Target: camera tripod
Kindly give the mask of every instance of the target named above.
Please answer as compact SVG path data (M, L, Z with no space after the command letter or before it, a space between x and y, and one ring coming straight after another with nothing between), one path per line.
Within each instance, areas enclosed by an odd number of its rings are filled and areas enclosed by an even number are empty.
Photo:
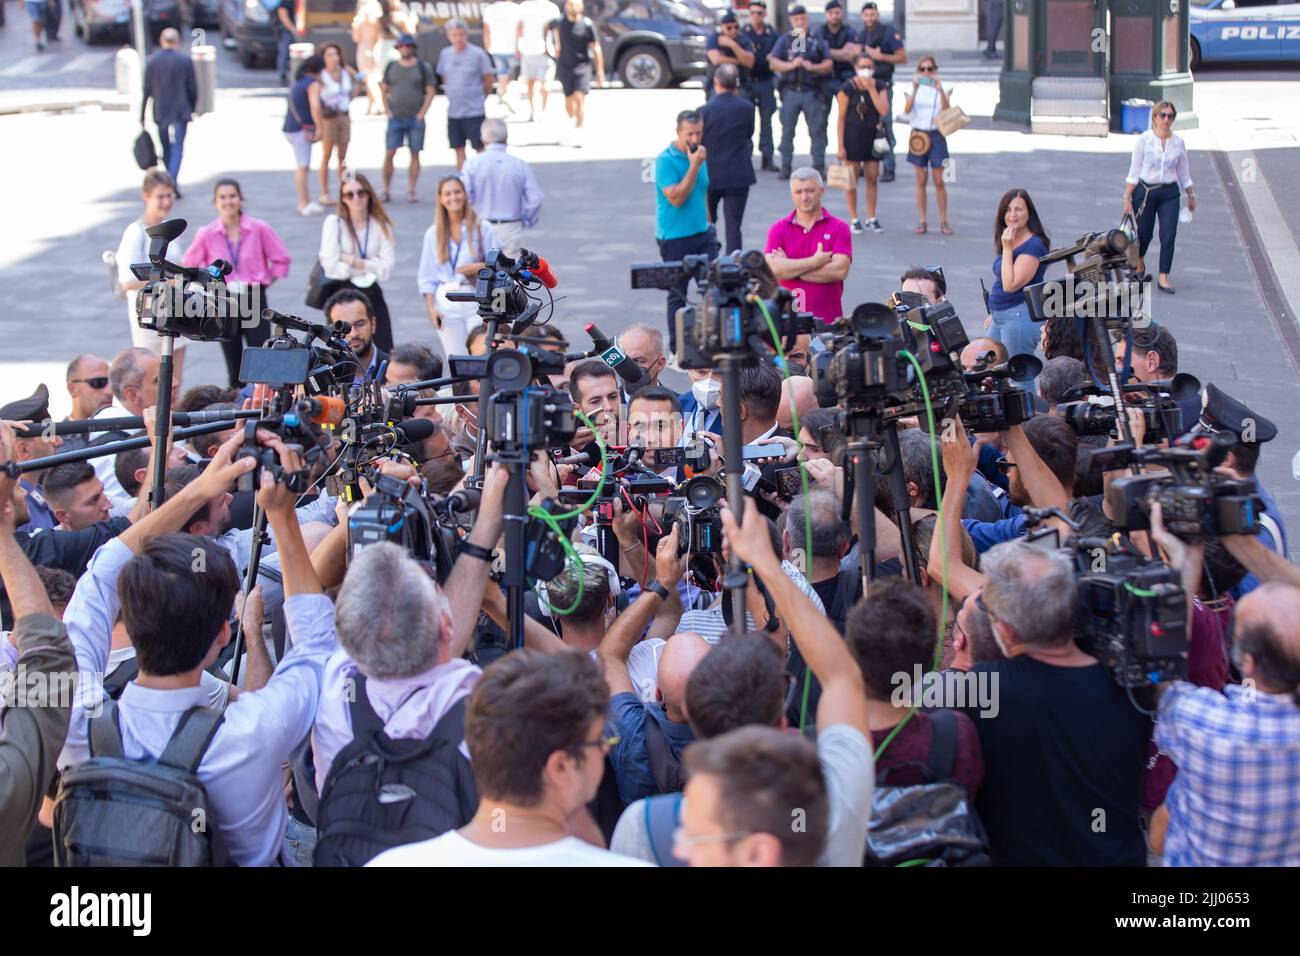
M849 439L846 447L847 465L845 471L846 483L842 515L847 521L856 509L858 542L861 563L862 595L866 596L876 575L875 490L877 471L876 452L883 450L886 456L885 472L892 500L893 514L900 533L900 559L906 578L920 584L920 570L916 563L909 502L895 422L883 422L879 409L859 407L850 409L845 415Z

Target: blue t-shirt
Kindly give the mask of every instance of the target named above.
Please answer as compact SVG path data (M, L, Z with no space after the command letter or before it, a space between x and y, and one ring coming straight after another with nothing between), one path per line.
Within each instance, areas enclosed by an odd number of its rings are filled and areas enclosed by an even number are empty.
M1004 292L1001 279L1003 257L1000 253L993 263L992 269L995 279L989 294L989 304L991 312L1003 311L1024 305L1023 288L1013 293ZM1032 234L1026 241L1013 249L1013 260L1023 254L1032 255L1040 259L1048 253L1049 249L1042 239ZM1040 263L1033 277L1025 286L1036 284L1042 280L1047 267Z
M998 544L1024 536L1026 517L1022 512L1012 517L993 522L984 522L964 519L961 524L971 537L976 553L981 554Z
M302 130L304 126L312 124L312 118L310 100L308 92L309 87L319 79L315 76L303 76L294 82L287 96L288 106L282 132L296 132Z
M436 68L448 101L448 118L467 118L483 116L485 111L484 75L495 74L495 68L491 59L481 47L470 44L459 53L450 45L440 52Z
M681 207L674 206L663 193L664 189L682 181L686 177L690 164L689 157L674 144L669 145L657 158L655 168L656 204L656 239L661 241L686 237L706 231L708 227L706 200L708 185L707 164L701 164L697 173L693 189Z

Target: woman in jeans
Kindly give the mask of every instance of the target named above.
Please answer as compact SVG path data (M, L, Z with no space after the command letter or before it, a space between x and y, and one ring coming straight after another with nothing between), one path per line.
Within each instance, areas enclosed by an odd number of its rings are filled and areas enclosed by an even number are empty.
M322 229L319 257L325 280L321 285L324 299L349 285L367 297L375 315L374 345L384 352L391 352L393 347L391 319L381 286L391 275L395 260L394 231L382 203L365 175L355 173L341 183L337 212L326 217Z
M1001 197L995 222L994 242L997 255L991 267L995 278L988 297L990 313L985 322L989 337L1001 342L1012 357L1019 354L1034 355L1041 334L1038 325L1031 318L1023 297L1023 288L1042 281L1046 266L1039 261L1050 250L1050 238L1043 227L1031 198L1024 189L1010 189Z
M194 241L182 260L182 264L189 267L205 266L217 258L231 262L232 270L225 280L241 322L241 334L236 340L221 343L231 387L237 387L244 346L259 347L269 338L269 327L260 317L267 306L266 291L273 282L288 275L291 258L282 240L266 222L247 215L243 209L244 198L238 181L222 177L215 184L212 200L219 217L196 232Z
M425 301L430 319L439 332L445 355L466 355L466 338L470 325L477 322L477 306L473 303L455 302L445 298L448 291L473 291L475 277L484 264L486 253L498 243L492 226L480 220L470 204L462 182L456 175L441 178L437 190L437 206L435 222L425 233L417 274L419 290Z
M1188 193L1188 210L1194 212L1196 203L1186 147L1182 138L1171 131L1177 111L1171 102L1162 101L1153 106L1150 129L1140 135L1134 147L1123 200L1125 213L1135 216L1138 228L1140 259L1139 267L1145 275L1144 258L1153 236L1155 225L1159 219L1161 247L1157 288L1166 293L1174 295L1175 289L1169 281L1173 258L1180 210L1180 188Z
M339 180L343 180L350 135L350 120L349 111L354 85L354 71L345 63L342 47L339 43L330 42L320 47L325 66L320 75L321 142L323 150L319 172L320 192L319 203L323 207L330 203L329 166L332 154L337 149Z

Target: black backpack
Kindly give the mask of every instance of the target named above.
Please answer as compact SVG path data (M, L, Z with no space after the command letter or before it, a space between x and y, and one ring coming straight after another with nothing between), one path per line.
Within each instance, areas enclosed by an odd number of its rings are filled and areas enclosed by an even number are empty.
M315 866L362 866L383 851L396 846L427 840L467 824L477 809L477 793L468 760L460 752L468 697L463 698L444 715L427 738L392 740L384 732L383 723L368 702L364 675L357 673L355 699L349 704L354 738L335 758L327 776L314 817L318 833L314 859Z
M879 771L872 801L871 821L866 838L865 866L991 866L987 836L961 783L952 778L958 739L958 717L950 710L927 711L933 727L933 737L928 758L923 768L927 782L908 786L891 786L886 782L890 771L915 763L902 763Z
M117 703L105 699L103 712L89 721L90 760L63 770L54 809L55 865L76 867L127 866L212 866L225 862L206 792L195 774L225 715L199 706L186 711L157 761L125 759Z

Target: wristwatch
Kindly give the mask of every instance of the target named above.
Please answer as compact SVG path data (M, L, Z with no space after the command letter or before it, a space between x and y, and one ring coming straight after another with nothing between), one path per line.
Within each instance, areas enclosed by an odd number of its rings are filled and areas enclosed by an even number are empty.
M669 597L669 591L658 580L654 580L644 587L647 592L657 594L662 600L667 601Z

